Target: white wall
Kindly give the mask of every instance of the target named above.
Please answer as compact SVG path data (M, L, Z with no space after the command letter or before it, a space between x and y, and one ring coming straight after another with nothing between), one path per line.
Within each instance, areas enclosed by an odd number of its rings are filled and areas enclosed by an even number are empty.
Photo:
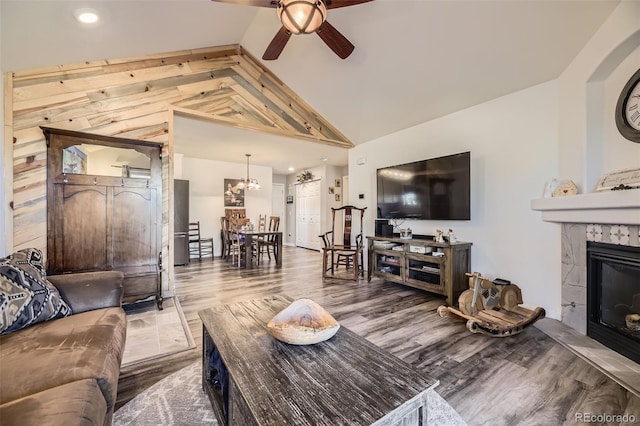
M190 190L190 221L200 221L202 237L214 237L214 251L216 256L220 256L221 252L220 232L221 228L220 219L224 214L224 179L237 179L246 177L246 163L231 163L209 160L197 159L179 155L175 157L176 163L181 158L181 164L175 167L181 169L181 179L189 180ZM245 190L245 207L248 217L254 224L258 224L258 215L263 214L270 215L272 206L272 169L268 167L250 165L250 177L257 179L261 186L261 190L255 191Z
M601 174L625 168L640 167L640 144L626 140L618 133L614 120L615 103L623 86L640 65L640 2L630 2L622 1L592 38L562 74L559 79L560 86L559 108L560 172L562 176L573 179L584 192L592 192Z
M436 229L453 229L459 240L472 242L472 269L492 278L499 277L508 279L522 287L525 304L543 306L550 317L560 318L560 226L543 222L538 213L530 210L530 200L541 195L545 181L557 175L558 163L557 82L548 82L414 127L355 147L349 154L349 191L355 204L365 204L368 208L366 235L372 235L376 208L376 168L467 151L471 151L471 221L408 221L404 224L418 234L433 234ZM357 159L366 159L366 164L358 166ZM364 194L364 200L358 199L358 194Z

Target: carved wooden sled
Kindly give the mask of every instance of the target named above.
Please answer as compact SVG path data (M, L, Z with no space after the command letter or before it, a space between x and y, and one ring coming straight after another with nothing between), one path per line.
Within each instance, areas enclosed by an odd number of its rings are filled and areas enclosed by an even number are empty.
M519 333L539 319L545 317L545 310L539 306L532 310L519 305L523 303L521 290L518 286L507 281L499 280L492 282L484 278L478 273L466 274L469 278L470 289L463 292L458 298L459 309L447 306L440 306L437 311L440 316L450 318L460 317L467 319L466 328L473 333L480 333L496 337L504 337L514 335Z

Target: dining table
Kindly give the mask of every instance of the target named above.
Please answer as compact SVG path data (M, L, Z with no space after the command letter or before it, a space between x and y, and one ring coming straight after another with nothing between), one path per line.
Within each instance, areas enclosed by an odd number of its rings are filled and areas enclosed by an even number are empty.
M252 253L253 243L259 238L267 239L272 236L275 236L274 256L276 261L276 267L282 267L282 232L276 231L241 230L239 230L238 234L244 237L245 253ZM246 269L250 269L254 267L254 264L252 260L252 256L244 256L240 265Z

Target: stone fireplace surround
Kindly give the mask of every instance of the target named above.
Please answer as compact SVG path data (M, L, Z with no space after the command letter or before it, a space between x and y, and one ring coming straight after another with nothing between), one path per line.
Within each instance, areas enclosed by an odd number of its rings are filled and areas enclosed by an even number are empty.
M640 398L640 365L586 336L587 318L587 240L613 244L640 247L640 189L633 190L586 194L556 198L531 200L531 209L541 211L543 221L561 223L561 287L562 321L547 319L538 322L536 326Z

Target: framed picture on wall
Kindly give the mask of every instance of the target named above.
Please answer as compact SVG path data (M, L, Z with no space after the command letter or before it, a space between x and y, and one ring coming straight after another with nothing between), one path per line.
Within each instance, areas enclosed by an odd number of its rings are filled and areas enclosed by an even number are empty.
M334 183L336 188L340 188L341 186L341 180L340 178L336 178Z
M224 179L224 207L244 207L244 189L240 189L237 187L240 182L240 179Z

